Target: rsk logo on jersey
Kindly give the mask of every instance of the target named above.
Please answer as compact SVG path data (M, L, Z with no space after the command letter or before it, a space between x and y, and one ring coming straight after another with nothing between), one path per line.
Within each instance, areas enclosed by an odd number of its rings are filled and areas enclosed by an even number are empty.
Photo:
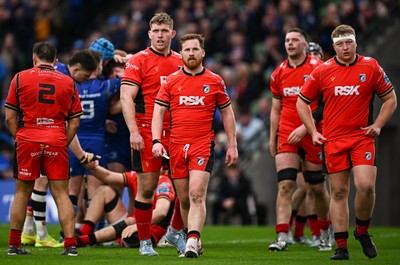
M291 96L297 96L300 92L301 87L297 86L294 87L284 88L283 89L284 96L288 97Z
M204 101L205 96L180 96L179 99L179 105L205 105L203 99Z
M360 86L358 85L356 86L335 86L335 96L344 96L359 95L359 93L358 89Z

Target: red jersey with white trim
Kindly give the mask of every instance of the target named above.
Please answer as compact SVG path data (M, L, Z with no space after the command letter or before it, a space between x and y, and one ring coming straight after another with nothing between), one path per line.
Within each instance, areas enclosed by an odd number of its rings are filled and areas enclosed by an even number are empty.
M158 198L163 197L167 198L168 199L172 202L175 198L175 192L171 180L167 175L163 174L159 178L158 184L156 189L154 198L153 202L153 206L154 206ZM131 172L127 172L123 173L125 180L126 185L125 186L129 188L133 191L134 197L136 197L137 191L137 173L134 171L129 171Z
M214 140L214 132L212 127L214 115L216 108L222 109L230 105L231 102L226 90L225 84L220 76L204 68L202 72L195 75L186 72L182 69L170 75L161 87L156 99L156 104L169 108L171 115L171 143L184 144L188 144L196 142L201 139L205 139Z
M154 102L161 85L165 81L166 77L179 69L183 64L180 54L173 51L167 56L161 53L158 53L150 47L133 55L125 65L125 70L124 75L122 78L121 85L131 85L135 84L139 86L139 90L134 101L136 110L136 120L151 127L151 124L154 107ZM170 122L170 116L166 114L164 118L164 128L169 130Z
M67 120L78 117L82 114L82 109L80 104L78 91L72 78L56 70L51 65L41 65L20 72L15 75L10 85L9 92L4 106L18 112L18 129L16 135L16 141L26 141L49 144L55 146L67 146L66 122Z
M298 114L296 106L298 95L302 86L312 71L323 62L308 55L303 63L295 67L291 66L288 59L284 60L274 71L271 75L270 88L273 97L281 100L281 108L279 126L279 132L286 131L289 133L302 124L302 122ZM318 102L314 102L311 107L313 112L317 108Z
M360 129L373 123L373 113L372 106L375 93L380 97L384 97L394 89L392 84L382 68L374 58L357 55L355 62L347 66L338 62L336 57L330 59L314 70L303 87L299 96L303 100L308 104L315 100L322 94L325 103L323 115L324 117L324 135L328 140L357 135L361 135L366 132Z

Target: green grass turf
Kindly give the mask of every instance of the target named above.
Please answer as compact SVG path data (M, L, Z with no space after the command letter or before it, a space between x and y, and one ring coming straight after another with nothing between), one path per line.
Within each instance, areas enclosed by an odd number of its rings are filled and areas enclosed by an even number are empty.
M282 252L268 252L267 245L275 238L274 227L248 227L226 226L206 226L203 231L202 236L204 255L198 259L178 258L174 248L156 248L160 256L152 257L143 257L138 255L138 249L130 249L115 247L93 247L79 248L79 257L72 257L60 256L62 249L26 247L32 251L32 255L16 256L6 256L9 226L3 223L0 227L0 265L16 264L27 265L50 265L59 264L94 265L105 264L109 265L130 264L149 264L153 265L184 264L194 263L211 265L218 264L231 264L250 265L254 264L317 265L340 263L341 264L380 264L384 265L395 264L400 264L400 227L374 227L369 230L378 249L378 256L374 259L369 260L362 252L359 242L351 235L349 239L349 245L350 261L332 261L328 258L333 254L333 250L328 252L320 252L315 249L300 245L290 245L288 251ZM50 234L58 235L59 226L53 225L48 227Z

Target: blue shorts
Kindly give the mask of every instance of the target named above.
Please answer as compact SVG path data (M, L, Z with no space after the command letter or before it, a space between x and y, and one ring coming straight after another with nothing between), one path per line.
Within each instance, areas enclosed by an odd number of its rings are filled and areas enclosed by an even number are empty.
M117 133L118 134L110 135L106 135L106 145L105 149L107 161L107 164L112 162L116 162L122 164L126 169L126 171L131 171L132 169L131 158L131 151L129 139L129 134L128 136L124 135L120 135Z
M102 157L99 162L101 166L105 167L106 163L105 152L104 139L94 138L79 138L80 144L83 150L87 152L93 153ZM79 175L83 175L87 174L91 175L90 171L84 168L82 164L80 162L80 158L76 158L74 154L69 150L70 170L70 175L71 177Z

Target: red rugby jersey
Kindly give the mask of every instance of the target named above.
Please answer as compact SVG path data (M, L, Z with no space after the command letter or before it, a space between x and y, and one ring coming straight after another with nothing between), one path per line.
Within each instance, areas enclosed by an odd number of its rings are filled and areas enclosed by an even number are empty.
M319 94L322 94L325 103L324 110L324 135L329 141L337 138L356 135L361 135L366 133L360 129L373 123L373 109L372 109L374 94L383 97L393 90L393 86L389 79L382 68L374 58L357 55L355 62L347 66L338 62L336 57L330 59L314 70L303 87L299 96L305 102L310 103L318 98Z
M176 71L183 65L180 54L172 51L168 56L164 56L164 54L157 52L150 47L137 53L129 59L129 60L125 65L125 70L124 75L122 78L121 85L131 85L135 84L139 86L139 90L135 99L136 109L136 119L141 123L143 123L151 127L151 124L154 107L154 102L161 85L165 80L167 76ZM164 118L164 128L169 128L170 116L166 115Z
M16 136L16 141L26 141L44 143L50 144L56 146L66 146L67 142L66 127L66 121L82 115L82 111L78 91L72 78L57 71L51 65L40 65L27 70L22 71L15 75L10 85L9 92L6 100L5 107L15 110L18 114L18 128Z
M214 139L214 132L212 127L214 115L217 107L221 109L229 106L231 102L226 90L224 82L220 76L204 68L202 72L195 75L185 72L184 69L178 71L169 76L161 87L156 99L156 103L162 106L169 108L172 117L171 124L171 142L181 144L193 143L200 139Z
M297 99L301 88L312 71L323 62L308 55L305 60L301 65L294 67L290 65L288 59L282 62L274 71L271 76L270 86L271 92L273 97L281 100L281 106L282 108L280 113L279 130L281 132L285 131L289 133L302 124L302 122L298 114L296 106ZM318 103L316 100L311 107L313 112L317 107Z

